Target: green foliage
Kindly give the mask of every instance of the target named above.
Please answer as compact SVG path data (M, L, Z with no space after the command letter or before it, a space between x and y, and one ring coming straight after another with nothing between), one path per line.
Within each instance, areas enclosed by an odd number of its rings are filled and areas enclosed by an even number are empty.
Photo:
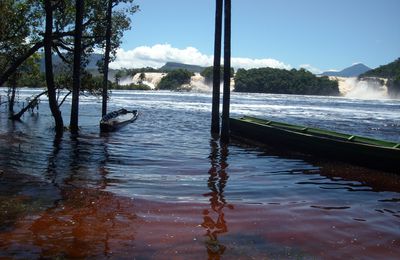
M235 91L240 92L265 93L290 94L317 95L339 95L338 85L337 81L332 81L327 77L318 77L304 69L296 70L294 69L290 70L267 68L262 68L258 69L252 69L248 70L242 69L238 70L235 76Z
M2 23L0 23L0 77L17 60L25 55L36 44L43 41L45 13L43 9L43 2L35 0L2 0L0 3L0 11L2 15ZM73 51L75 20L75 1L69 0L63 1L52 1L53 6L54 26L53 40L54 44L53 49L61 59L63 64L59 68L55 68L55 73L58 69L63 73L70 70L73 62ZM88 62L87 57L96 48L103 48L105 40L106 20L106 8L109 0L86 0L85 4L83 42L84 49L82 54L83 58L82 66L84 67ZM130 29L131 15L139 10L133 0L111 0L113 4L112 29L112 54L115 54L115 50L119 47L124 31ZM29 82L37 81L32 71L31 75L22 81L27 85L32 85ZM35 72L36 76L41 74ZM23 75L27 76L28 72Z
M29 58L15 71L10 79L5 85L15 87L40 87L45 86L44 73L40 73L40 67L39 63L40 59L40 55L36 53Z
M12 0L1 0L0 5L1 20L0 27L0 74L7 69L10 65L14 63L17 58L28 50L32 45L28 42L37 39L37 32L40 28L43 17L43 13L39 2L34 0L22 0L18 1Z
M41 57L40 54L36 53L33 55L24 62L17 71L18 76L17 81L17 86L26 87L35 87L44 86L45 84L44 74L40 72L40 68L39 63Z
M214 67L212 66L206 68L199 74L205 78L205 82L208 83L214 82L213 81L213 71ZM223 79L223 73L224 69L222 64L221 66L220 71L220 80L222 83ZM235 69L231 68L231 77L235 76L234 75L234 70Z
M368 71L365 73L360 75L359 78L372 77L390 78L392 79L400 76L400 58L398 58L398 59L386 65L383 65L375 69Z
M134 83L127 85L116 85L114 82L112 85L112 89L127 90L151 90L151 87L145 84L132 84Z
M162 79L159 84L158 83L157 89L164 90L180 90L182 85L191 83L190 82L190 78L195 74L186 70L182 69L178 69L172 71L168 73L168 75L163 78Z

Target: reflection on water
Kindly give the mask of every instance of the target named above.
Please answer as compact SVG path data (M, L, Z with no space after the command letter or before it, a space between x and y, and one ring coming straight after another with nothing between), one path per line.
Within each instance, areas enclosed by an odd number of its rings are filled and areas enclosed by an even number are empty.
M209 178L207 184L210 191L209 193L204 194L204 196L209 198L210 208L203 210L203 223L201 224L206 230L206 235L207 239L206 242L207 252L209 256L209 259L218 259L223 255L226 247L218 241L218 236L228 232L227 222L225 220L224 211L225 207L233 210L233 205L228 205L224 195L224 189L227 183L229 177L226 169L228 166L227 159L229 151L226 145L219 146L219 142L213 139L210 142L211 151L209 158L211 163L211 167L209 171Z
M350 258L395 259L400 253L400 177L332 161L321 161L309 156L280 152L267 147L261 148L239 143L223 146L209 136L211 97L207 94L159 92L134 92L114 91L110 105L111 109L125 107L138 109L142 113L137 121L114 133L99 134L98 124L101 102L92 97L81 98L81 135L71 140L66 132L62 140L53 140L53 125L50 113L43 101L38 114L25 115L22 122L7 121L7 111L0 105L0 257L23 259L47 258L146 259L235 259L247 257L257 259L318 258L341 259ZM345 129L393 140L400 140L399 102L394 100L380 101L367 101L336 98L271 95L233 94L232 109L234 115L247 114L312 125L322 124L328 128ZM68 119L68 102L62 113Z

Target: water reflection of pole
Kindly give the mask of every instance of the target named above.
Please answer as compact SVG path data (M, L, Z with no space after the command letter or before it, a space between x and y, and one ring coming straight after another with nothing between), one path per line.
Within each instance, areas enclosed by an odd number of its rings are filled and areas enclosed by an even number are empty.
M214 140L210 140L210 146L211 150L209 158L211 163L211 167L209 171L209 176L207 184L210 192L203 195L209 197L210 204L210 208L203 211L203 223L201 224L206 230L206 246L209 259L219 259L224 253L227 248L218 241L218 235L228 232L227 223L225 220L224 209L226 207L233 209L233 205L228 205L223 193L229 177L226 171L228 165L227 161L228 149L226 145L221 146Z

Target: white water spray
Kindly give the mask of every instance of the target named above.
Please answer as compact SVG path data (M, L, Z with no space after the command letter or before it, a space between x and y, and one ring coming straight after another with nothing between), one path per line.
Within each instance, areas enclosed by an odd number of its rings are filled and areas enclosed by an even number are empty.
M373 79L361 80L361 81L356 78L352 78L332 77L332 79L337 80L339 84L339 90L342 95L349 98L370 99L384 99L388 98L387 89L385 80L381 79Z

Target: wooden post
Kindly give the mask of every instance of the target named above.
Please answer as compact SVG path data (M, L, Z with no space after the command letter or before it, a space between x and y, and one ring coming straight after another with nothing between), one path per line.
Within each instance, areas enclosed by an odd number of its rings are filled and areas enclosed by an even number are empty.
M213 85L212 108L212 114L211 129L211 133L215 135L220 133L220 115L219 111L220 101L220 86L221 78L220 80L221 67L220 61L221 59L221 51L222 29L222 20L223 0L216 0L215 26L214 54L213 75Z
M106 115L107 114L107 110L108 88L108 81L109 63L110 59L111 43L111 38L112 34L111 30L112 24L112 0L109 0L108 3L106 21L107 19L106 38L105 52L104 56L103 79L102 101L102 116Z
M230 95L231 59L231 0L225 0L225 9L224 40L224 77L223 100L222 120L221 133L221 142L225 143L229 143L230 129L229 125Z

